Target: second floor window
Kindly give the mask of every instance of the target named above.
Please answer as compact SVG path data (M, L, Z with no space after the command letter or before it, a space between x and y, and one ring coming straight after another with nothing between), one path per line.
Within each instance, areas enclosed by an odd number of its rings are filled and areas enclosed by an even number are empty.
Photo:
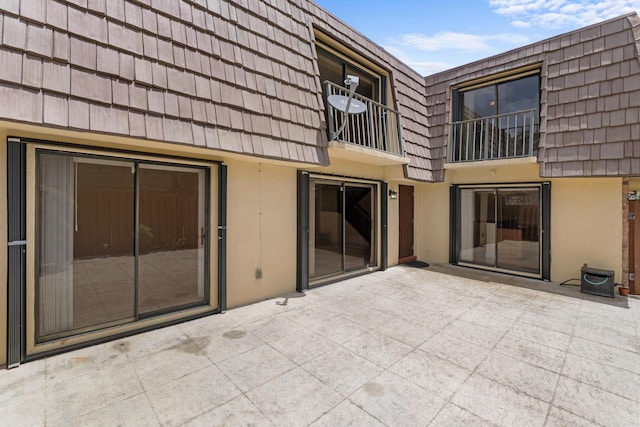
M319 75L325 107L328 141L337 141L337 143L357 145L363 148L403 156L402 138L400 126L399 113L390 107L393 103L392 92L387 85L390 80L391 73L368 59L361 53L356 52L318 32L316 34L315 47ZM346 102L350 93L345 84L348 75L359 79L353 99L360 105L358 113L351 110L351 114L345 114Z
M359 77L359 84L355 92L364 97L384 104L383 89L383 77L367 70L363 67L335 52L330 47L317 42L316 46L321 83L327 80L340 86L344 86L344 81L348 75L353 75Z
M485 83L455 88L452 94L453 123L450 131L449 162L465 161L474 161L518 157L536 156L539 136L540 111L540 80L539 73L535 71Z

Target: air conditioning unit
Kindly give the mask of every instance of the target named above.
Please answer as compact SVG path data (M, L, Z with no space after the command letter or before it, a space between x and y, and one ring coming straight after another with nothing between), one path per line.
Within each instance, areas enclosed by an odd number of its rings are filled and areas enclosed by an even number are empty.
M614 297L614 271L592 268L585 265L581 268L581 292L601 296Z

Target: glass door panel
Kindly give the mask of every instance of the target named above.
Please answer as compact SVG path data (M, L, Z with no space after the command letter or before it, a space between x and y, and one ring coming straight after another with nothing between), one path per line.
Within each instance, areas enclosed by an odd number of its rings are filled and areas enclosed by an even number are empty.
M372 218L373 208L372 187L362 187L345 185L344 217L345 242L344 265L345 271L365 267L372 263L372 249L373 223Z
M340 275L353 271L363 269L376 264L376 253L375 230L376 224L375 185L311 179L310 183L309 212L309 276L311 280Z
M146 164L139 167L138 210L139 255L138 278L139 282L138 307L141 315L172 308L204 302L204 249L206 245L205 219L205 176L203 170Z
M535 187L530 189L500 189L497 193L498 240L497 247L497 267L502 268L534 273L538 273L540 269L540 189Z
M537 274L541 272L541 242L540 238L541 222L541 187L531 187L523 188L514 187L478 188L464 188L460 190L460 203L459 212L460 218L459 239L460 243L458 261L500 269Z
M460 261L486 265L494 265L495 259L496 226L495 221L495 195L493 190L487 190L461 189L461 219L460 240L461 244L460 255Z
M95 329L111 323L134 319L135 314L134 247L133 209L135 175L133 163L43 153L38 156L38 214L37 293L38 337L69 335L71 331Z
M342 186L338 184L312 181L311 194L312 209L310 209L310 223L312 230L310 242L310 277L314 278L341 273L343 269L343 231Z

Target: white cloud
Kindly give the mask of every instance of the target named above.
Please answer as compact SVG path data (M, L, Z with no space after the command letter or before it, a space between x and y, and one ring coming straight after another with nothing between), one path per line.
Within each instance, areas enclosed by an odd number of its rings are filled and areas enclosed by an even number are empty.
M403 50L396 47L388 46L382 46L391 54L423 76L434 74L438 72L453 68L455 64L453 64L441 61L430 61L417 59L422 55L416 54L410 55Z
M421 50L436 51L447 49L474 50L486 50L488 47L484 41L480 36L472 34L467 34L451 32L441 32L431 36L416 33L403 35L400 41L401 45L413 47Z
M504 0L489 0L489 4L496 13L511 19L511 25L523 29L527 24L533 27L540 27L552 29L558 28L579 27L588 25L634 11L640 11L640 0Z
M470 34L450 32L441 32L431 36L417 33L403 35L398 42L399 45L426 51L456 50L465 51L489 51L493 50L491 43L497 41L516 44L522 44L528 41L526 37L518 34L506 34L484 35Z
M529 43L528 36L512 33L485 35L451 32L440 32L433 35L427 35L418 33L406 34L387 42L383 47L403 62L423 75L429 75L509 49L518 46Z

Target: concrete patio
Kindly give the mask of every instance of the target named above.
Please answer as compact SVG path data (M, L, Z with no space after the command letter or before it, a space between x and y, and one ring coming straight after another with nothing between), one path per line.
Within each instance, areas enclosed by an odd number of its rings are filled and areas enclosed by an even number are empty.
M0 371L0 424L9 426L180 425L374 426L379 425L482 426L487 425L526 426L638 425L640 418L640 299L616 295L615 299L581 294L579 288L444 266L424 268L399 267L232 310L228 312L22 365L18 369Z

